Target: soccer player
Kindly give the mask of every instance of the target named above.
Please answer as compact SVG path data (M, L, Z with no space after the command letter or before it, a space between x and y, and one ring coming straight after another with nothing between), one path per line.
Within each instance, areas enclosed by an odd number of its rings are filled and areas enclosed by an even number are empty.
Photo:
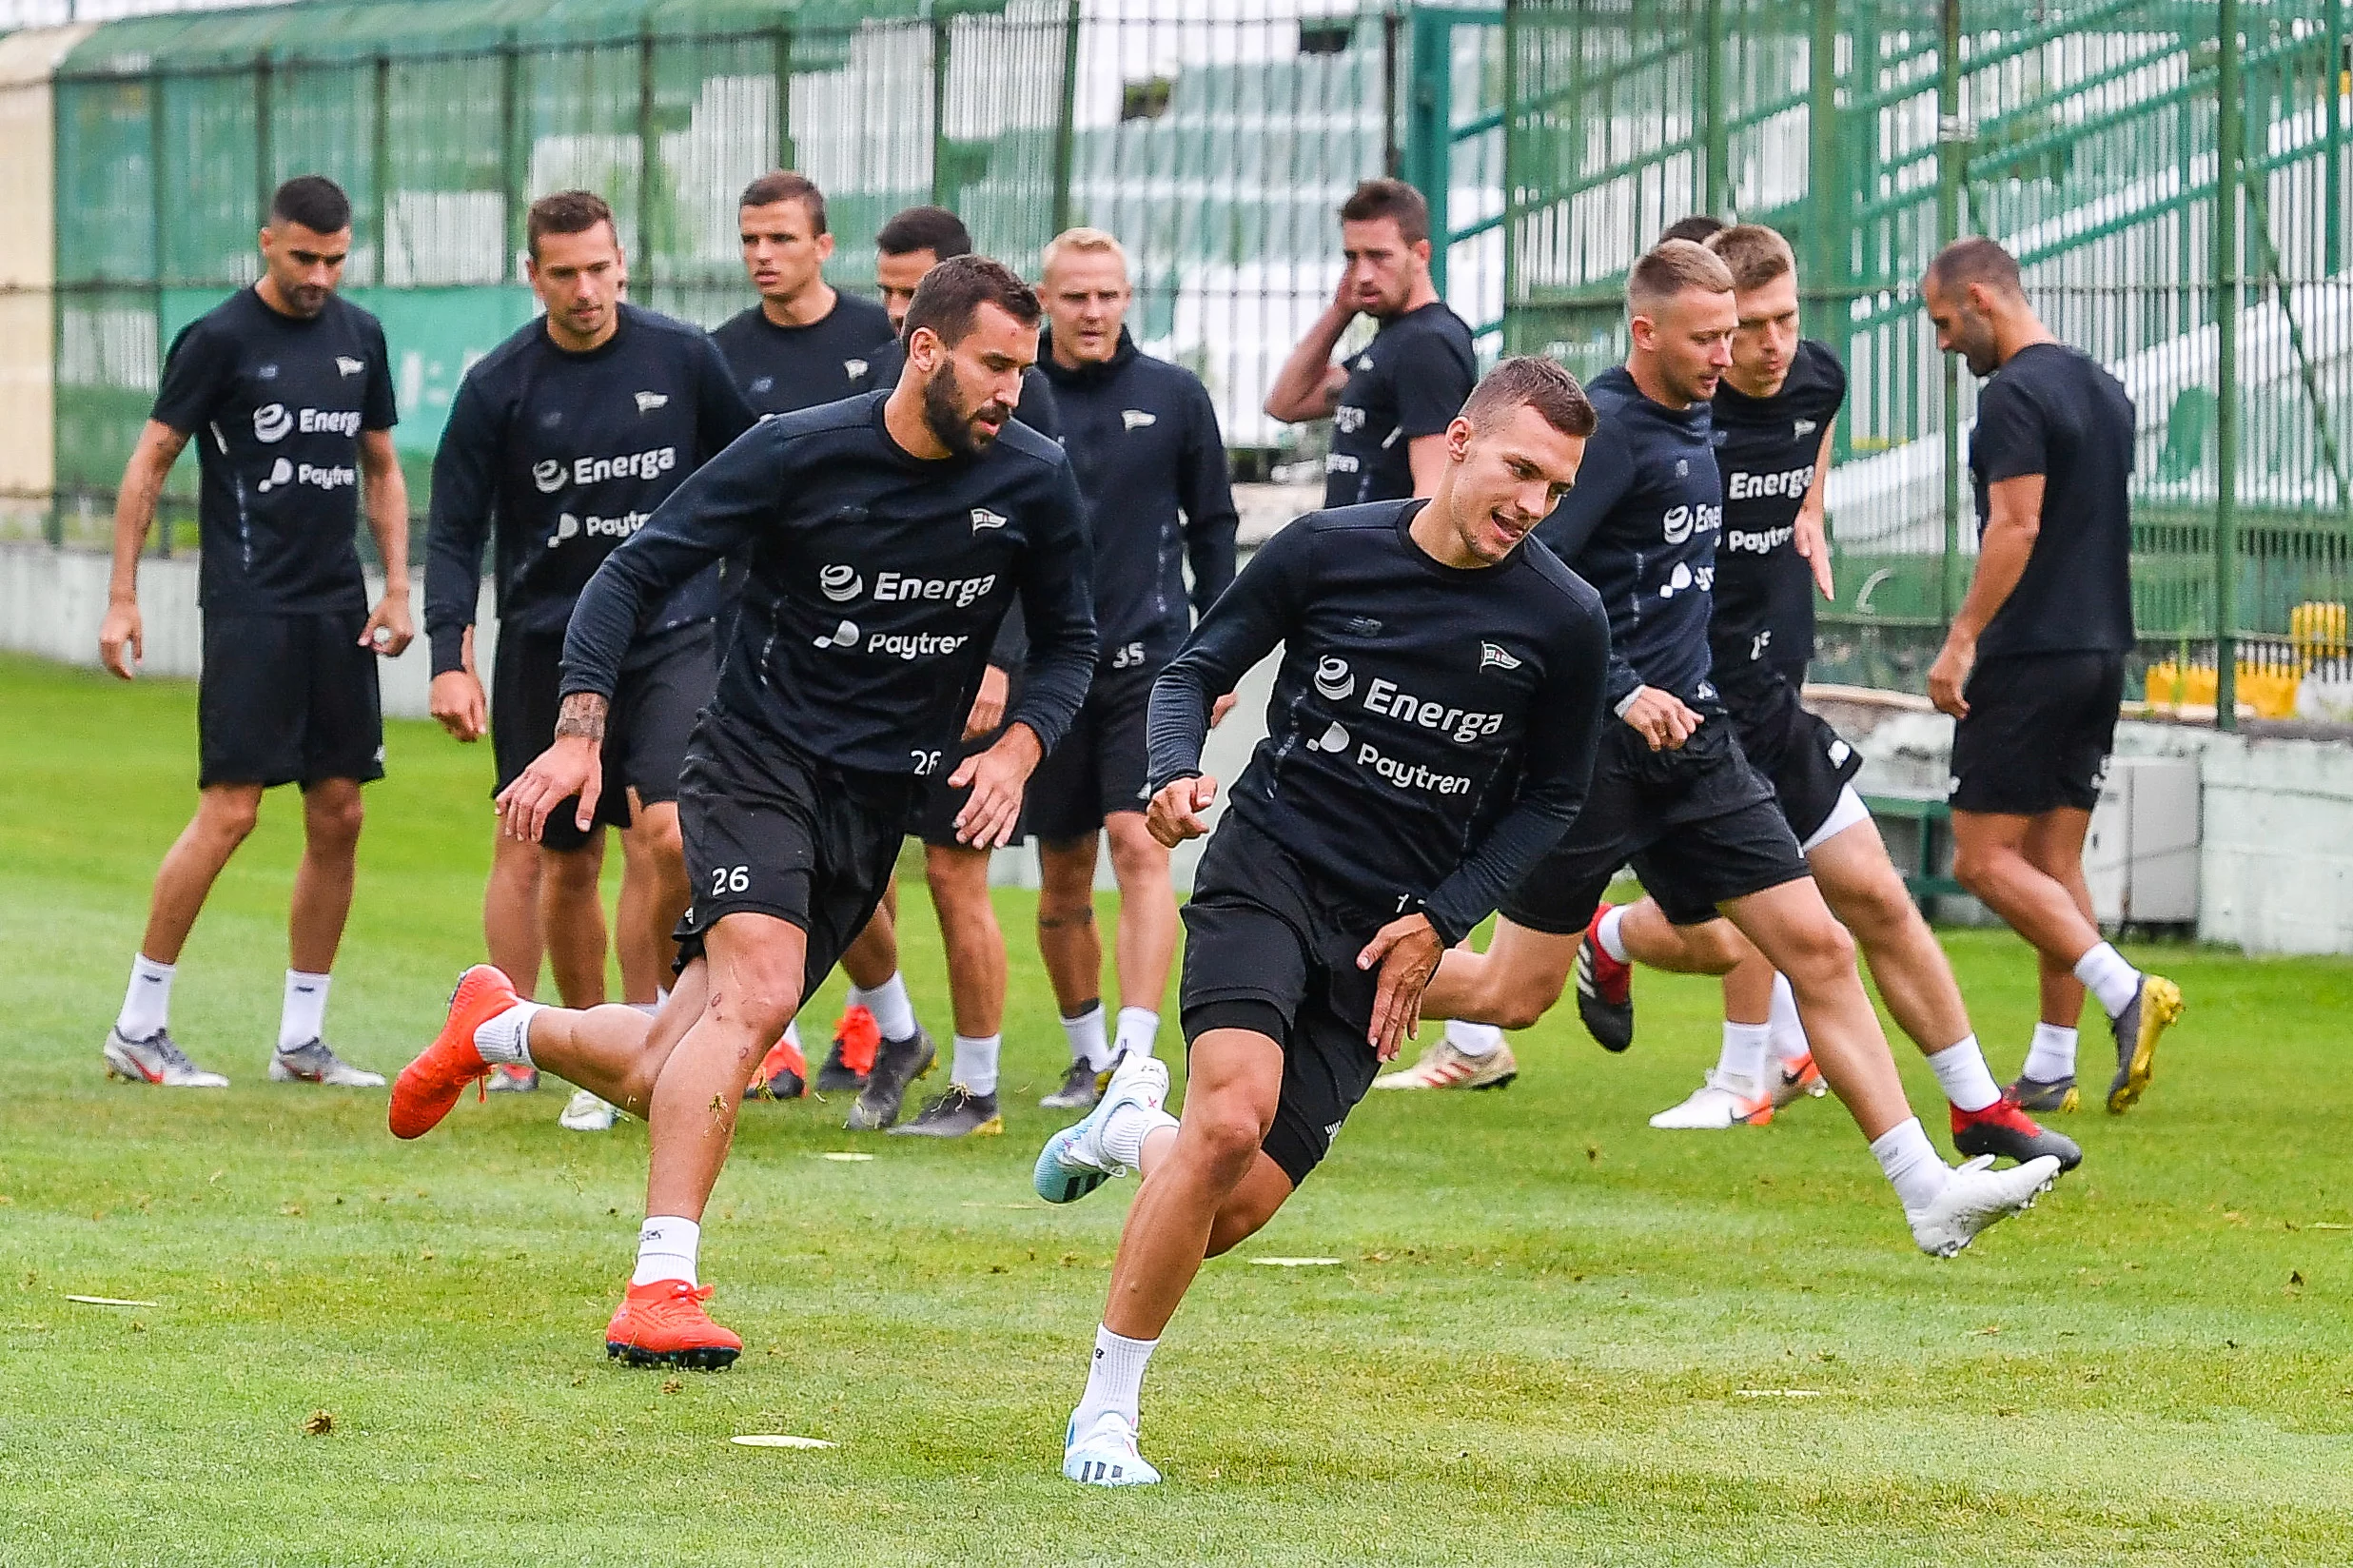
M1167 849L1147 832L1145 730L1152 681L1186 639L1195 609L1205 612L1234 577L1237 523L1225 447L1206 388L1191 371L1140 352L1124 323L1132 294L1125 251L1114 237L1097 228L1073 228L1054 239L1044 251L1042 293L1049 323L1039 363L1053 384L1064 438L1090 518L1099 660L1087 702L1063 743L1042 762L1029 792L1029 822L1042 843L1038 938L1072 1053L1063 1085L1040 1103L1054 1108L1086 1108L1097 1099L1099 1079L1121 1053L1152 1055L1179 924ZM1095 923L1094 880L1101 841L1108 836L1121 900L1116 958L1120 1001L1116 1030L1108 1039L1101 995L1103 952ZM1213 725L1232 706L1229 694L1213 705Z
M1846 393L1846 375L1827 344L1798 339L1795 259L1783 236L1759 225L1722 228L1707 244L1733 275L1738 327L1711 407L1725 504L1710 621L1712 677L1730 715L1745 758L1773 784L1779 807L1833 911L1855 937L1899 1026L1921 1048L1951 1103L1953 1144L1963 1155L1997 1154L2020 1161L2049 1152L2070 1170L2082 1157L2072 1141L2040 1127L1993 1084L1948 959L1909 894L1852 782L1861 757L1798 697L1814 641L1814 593L1833 587L1821 507L1833 425ZM1600 1039L1622 1048L1633 1036L1628 958L1661 969L1725 973L1726 1018L1718 1065L1688 1099L1650 1119L1655 1128L1715 1129L1768 1122L1778 1106L1825 1087L1809 1055L1787 985L1726 920L1677 928L1650 897L1628 909L1601 907L1578 956L1578 1009ZM1787 1012L1782 1041L1775 1040L1775 1011Z
M1336 296L1282 365L1264 405L1268 416L1286 422L1334 421L1326 468L1325 507L1429 496L1443 463L1445 432L1478 377L1469 326L1440 299L1430 273L1431 241L1427 203L1418 190L1402 181L1377 178L1361 184L1339 210L1344 264ZM1518 1066L1500 1029L1454 1019L1409 1068L1377 1080L1376 1088L1438 1087L1501 1088L1514 1080ZM1373 318L1379 328L1363 349L1335 363L1334 354L1360 314Z
M1024 662L1025 636L1021 606L1015 605L1001 626L959 745L922 794L909 827L925 844L926 878L943 935L954 1029L950 1088L902 1127L895 1127L908 1086L931 1070L933 1049L927 1035L900 1041L883 1028L873 1069L848 1120L853 1130L890 1129L901 1135L949 1137L1000 1134L1004 1126L991 1105L999 1068L1007 982L1007 949L989 892L990 853L959 835L955 824L966 804L965 791L948 781L965 759L994 745L1021 696L1014 676ZM944 260L971 253L971 236L955 215L938 206L917 206L896 214L877 232L876 285L896 335L875 347L868 373L873 384L891 385L899 378L907 355L902 323L920 282ZM1051 440L1062 436L1051 390L1034 364L1023 376L1012 418ZM895 885L882 907L895 967ZM869 931L854 950L861 961L877 945L878 931Z
M1561 834L1578 812L1598 747L1608 636L1598 597L1542 547L1520 548L1575 479L1595 413L1572 377L1547 361L1513 358L1493 370L1445 430L1434 497L1308 513L1262 548L1157 680L1150 712L1151 832L1166 845L1200 835L1218 783L1199 771L1211 701L1279 643L1284 652L1262 741L1204 855L1185 918L1189 934L1180 998L1190 1068L1182 1121L1162 1109L1168 1069L1154 1057L1125 1057L1096 1108L1041 1150L1033 1184L1049 1202L1071 1202L1131 1167L1145 1177L1125 1225L1085 1394L1067 1426L1064 1474L1085 1483L1131 1486L1160 1480L1137 1451L1138 1396L1147 1362L1202 1263L1259 1230L1320 1162L1378 1068L1415 1027L1421 991L1448 944L1461 940Z
M144 653L135 573L160 492L177 456L198 431L203 667L199 696L199 801L195 815L162 862L124 1005L102 1048L108 1075L167 1087L225 1088L226 1077L196 1067L170 1037L167 1008L177 962L215 879L254 826L265 789L296 782L304 794L304 850L290 896L290 961L270 1079L361 1087L382 1086L382 1076L342 1061L322 1039L331 970L352 900L363 786L384 774L377 658L398 656L411 639L405 486L390 435L397 416L383 333L376 318L336 295L351 243L350 202L330 180L304 174L278 186L260 235L262 278L187 325L170 345L153 410L127 462L118 496L109 601L98 637L104 665L130 680ZM361 497L386 577L384 595L371 611L355 540Z
M739 233L744 269L760 301L722 324L712 334L749 403L764 417L836 402L869 387L873 350L895 332L894 321L878 304L840 292L825 282L822 268L835 252L822 190L797 172L773 171L750 183L739 201ZM844 953L841 964L852 984L850 1005L814 1083L821 1093L861 1091L882 1033L875 1015L892 1020L891 1038L906 1043L894 1055L912 1054L921 1036L899 968L892 919L887 908ZM810 1082L796 1029L789 1026L755 1079L754 1093L772 1098L798 1098Z
M537 200L526 214L527 276L546 309L466 371L453 402L435 462L425 620L434 658L430 711L457 739L475 740L484 730L485 693L463 660L463 640L474 620L485 542L490 544L500 627L487 715L496 761L495 794L504 792L554 738L563 635L579 593L599 566L695 470L755 422L717 351L700 330L616 298L626 265L608 204L592 192L572 189ZM717 677L713 627L720 587L714 572L686 584L654 607L621 674L604 743L597 815L585 828L559 811L539 841L540 920L559 994L569 1008L594 1008L604 1001L606 936L598 885L607 825L640 839L656 874L653 895L631 906L643 944L666 941L689 901L676 805L688 735ZM564 1124L580 1131L609 1128L612 1107L575 1099ZM658 1000L652 991L631 1000L647 1009Z
M2146 1090L2159 1040L2184 1006L2173 981L2139 971L2100 936L2082 872L2082 847L2112 742L2127 653L2133 644L2128 485L2136 414L2120 382L2094 361L2052 337L2025 299L2017 262L1991 240L1965 239L1946 247L1933 261L1922 287L1940 350L1962 354L1972 373L1984 379L1970 457L1981 540L1973 579L1929 676L1931 700L1956 719L1951 764L1955 878L2035 948L2040 965L2041 1018L2013 1093L2029 1109L2072 1109L2076 1104L2076 1028L2088 988L2109 1017L2117 1055L2106 1107L2120 1115Z
M998 742L954 768L970 794L958 830L977 848L1002 843L1014 827L1027 777L1077 711L1095 659L1083 506L1060 448L1010 421L1022 372L1034 362L1039 308L1034 294L1001 265L975 256L945 262L923 284L908 311L908 365L895 388L765 421L696 473L602 566L580 596L566 640L557 740L501 797L509 829L535 838L559 812L592 821L614 700L644 617L747 544L751 569L716 693L693 735L678 804L695 900L680 929L681 971L670 1001L653 1021L622 1007L573 1011L524 1004L488 965L466 971L440 1036L400 1075L388 1118L396 1136L422 1136L497 1062L527 1060L647 1119L651 1143L647 1214L631 1285L606 1331L607 1352L634 1362L727 1366L742 1342L708 1318L696 1266L701 1217L732 1141L739 1097L784 1026L877 906L918 788L944 766L971 707L996 624L1018 595L1031 629L1024 696Z
M1734 277L1723 262L1697 244L1665 241L1631 268L1627 291L1632 347L1625 364L1597 377L1590 393L1601 419L1577 484L1539 536L1598 592L1610 614L1612 639L1607 698L1619 722L1608 726L1588 803L1565 840L1504 899L1489 951L1449 952L1424 1001L1429 1011L1526 1028L1556 1001L1609 881L1629 859L1670 922L1689 927L1725 915L1791 982L1818 1068L1856 1120L1899 1198L1918 1245L1936 1256L1954 1254L1989 1225L2029 1205L2061 1169L2049 1154L1997 1172L1984 1156L1956 1170L1944 1166L1911 1109L1855 964L1853 940L1826 906L1769 783L1745 761L1710 675L1711 596L1724 493L1715 461L1709 402L1731 358L1738 323Z

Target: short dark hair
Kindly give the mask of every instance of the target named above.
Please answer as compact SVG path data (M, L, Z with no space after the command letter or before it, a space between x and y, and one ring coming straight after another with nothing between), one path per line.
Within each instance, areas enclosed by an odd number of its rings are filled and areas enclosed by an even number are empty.
M1703 245L1727 227L1724 222L1709 215L1694 214L1678 220L1663 230L1659 237L1660 242L1671 239L1681 239Z
M1430 238L1429 207L1422 193L1408 183L1393 178L1375 178L1361 183L1338 210L1343 222L1368 222L1385 218L1394 220L1405 244L1416 244Z
M1034 291L1013 270L991 259L969 253L944 260L924 276L912 298L904 321L901 337L910 341L916 329L927 327L951 347L967 336L982 305L994 304L1024 325L1035 325L1042 317L1042 307Z
M307 174L290 178L277 187L271 198L267 222L272 225L292 222L320 234L334 234L351 226L352 207L346 193L336 183L321 175Z
M962 221L946 208L934 206L919 206L902 210L885 223L876 235L875 244L881 254L896 256L930 250L938 262L972 253L972 237Z
M1736 290L1759 289L1783 275L1795 273L1794 253L1784 236L1764 225L1744 224L1723 228L1705 244L1731 270Z
M1534 407L1560 434L1581 439L1590 437L1598 426L1598 415L1579 383L1570 372L1553 361L1533 355L1502 359L1479 382L1463 404L1460 415L1480 430L1520 404Z
M536 260L540 240L547 235L568 235L587 232L601 223L614 230L618 242L618 231L612 209L602 198L590 191L576 189L552 193L534 202L528 209L526 224L527 248Z
M1687 288L1717 293L1735 293L1735 285L1730 267L1710 249L1687 240L1668 239L1637 260L1628 275L1626 291L1630 314L1646 315Z
M1976 284L2021 300L2025 294L2018 262L1998 243L1986 237L1967 237L1949 244L1932 260L1927 273L1928 280L1943 289L1961 288Z
M788 201L796 201L803 204L814 236L828 232L825 198L815 184L797 172L777 170L761 175L746 186L739 202L739 207L766 206Z

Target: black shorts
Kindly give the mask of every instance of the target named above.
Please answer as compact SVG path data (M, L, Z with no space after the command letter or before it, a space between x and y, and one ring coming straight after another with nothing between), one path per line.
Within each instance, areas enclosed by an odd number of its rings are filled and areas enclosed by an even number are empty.
M844 771L716 715L706 714L695 726L676 799L693 901L676 931L679 969L703 953L705 933L726 913L756 912L786 920L807 933L804 996L822 981L880 904L896 858L915 784L907 776Z
M711 625L698 623L662 634L641 645L622 670L611 708L602 754L604 779L594 821L624 829L632 824L629 789L649 805L676 800L690 734L716 686L716 652ZM497 780L494 794L502 791L552 743L559 713L562 634L516 632L500 637L494 671L491 716ZM567 804L550 813L541 841L556 851L577 850L588 841Z
M296 614L206 613L203 618L203 658L199 695L200 788L220 784L312 785L330 778L370 782L383 777L383 741L377 653L358 643L368 613L359 610Z
M935 773L921 781L903 830L930 846L953 849L970 848L957 841L954 821L971 795L970 787L951 787L946 782L964 760L989 749L1005 733L1003 727L970 741L961 742L945 754ZM1017 842L1029 835L1027 792L1023 813L1009 842ZM1019 700L1020 683L1017 677L1010 683L1005 709L1010 715Z
M1775 671L1722 694L1733 710L1737 737L1745 757L1774 787L1783 816L1800 846L1809 844L1831 817L1847 787L1861 770L1862 756L1824 719L1803 707L1797 690Z
M1368 1090L1381 1066L1367 1038L1378 976L1356 968L1355 956L1384 922L1380 915L1323 897L1289 853L1230 814L1215 832L1200 862L1191 897L1183 910L1186 939L1180 994L1182 1026L1188 1047L1201 1034L1219 1028L1245 1028L1270 1034L1283 1045L1284 1061L1276 1115L1261 1147L1297 1186L1325 1156L1343 1121Z
M1951 754L1951 809L1977 813L2033 815L2067 807L2088 812L2096 806L2100 781L2112 748L2124 680L2123 656L2105 651L2000 657L1980 661L1964 690L1970 713L1956 724Z
M1809 867L1768 783L1744 758L1727 716L1710 713L1682 749L1654 753L1630 725L1608 719L1588 796L1567 836L1502 902L1500 913L1521 927L1556 935L1583 931L1618 868L1631 863L1643 887L1675 925L1696 925L1716 917L1718 904L1807 876Z
M1120 812L1144 813L1149 801L1145 733L1154 676L1122 672L1116 678L1098 676L1085 702L1059 746L1038 766L1029 782L1023 814L1027 828L1048 845L1080 839L1101 829L1108 817Z

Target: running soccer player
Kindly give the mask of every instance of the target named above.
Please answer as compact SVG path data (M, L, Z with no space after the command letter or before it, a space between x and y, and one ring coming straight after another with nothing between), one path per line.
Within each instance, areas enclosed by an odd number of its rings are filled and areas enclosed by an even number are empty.
M2092 359L2054 339L2025 299L2017 262L1991 240L1969 239L1950 245L1933 260L1922 288L1940 349L1960 354L1985 382L1970 448L1981 544L1972 581L1929 676L1931 700L1956 720L1951 765L1955 878L2036 949L2040 967L2041 1018L2013 1095L2029 1109L2075 1108L2077 1027L2087 988L2109 1016L2117 1058L2106 1103L2111 1115L2128 1110L2147 1087L2159 1040L2184 1006L2173 981L2139 971L2099 934L2082 871L2082 848L2114 734L2126 654L2133 645L2128 486L2136 414L2120 382Z
M902 1127L895 1126L908 1086L931 1070L933 1050L928 1035L899 1041L883 1028L872 1072L848 1120L853 1130L885 1129L908 1136L956 1137L1001 1134L1003 1122L992 1107L1000 1061L1007 982L1007 949L989 892L990 853L960 836L955 825L966 804L965 792L949 781L965 759L995 744L1021 696L1014 676L1024 662L1026 642L1021 607L1016 604L1002 623L960 744L924 791L909 828L925 845L926 878L944 939L954 1030L950 1087ZM917 206L896 214L877 233L876 286L897 335L875 347L868 374L874 384L892 384L907 358L902 324L916 288L941 261L971 253L971 234L955 215L938 206ZM1063 434L1048 381L1034 365L1024 374L1012 418L1050 440ZM887 931L892 963L896 965L894 880L873 931L862 934L855 951L863 962Z
M1440 298L1430 273L1431 243L1427 203L1418 190L1402 181L1377 178L1361 184L1339 210L1344 264L1336 296L1282 365L1264 405L1268 416L1284 422L1334 421L1326 468L1325 507L1429 496L1444 459L1444 433L1478 377L1470 328ZM1452 1019L1412 1066L1376 1080L1375 1088L1461 1087L1500 1089L1516 1078L1517 1063L1499 1029ZM1360 314L1380 323L1373 339L1353 356L1333 357Z
M1861 756L1798 699L1814 641L1814 594L1833 589L1821 505L1834 423L1845 398L1846 375L1827 344L1799 339L1795 258L1782 235L1758 225L1722 228L1707 244L1733 275L1738 324L1711 408L1724 502L1710 624L1712 673L1748 763L1767 779L1830 908L1855 937L1896 1021L1923 1051L1951 1104L1951 1136L1963 1155L1997 1154L2020 1161L2049 1152L2069 1170L2082 1158L2074 1142L2041 1128L1993 1084L1949 962L1903 884L1853 782ZM1725 974L1726 1013L1719 1064L1688 1099L1650 1119L1655 1128L1715 1129L1769 1122L1776 1107L1825 1087L1806 1049L1788 986L1726 920L1676 927L1648 896L1630 908L1600 907L1578 957L1578 1009L1599 1039L1621 1049L1633 1037L1629 958L1658 969ZM1787 1012L1780 1042L1772 1028L1775 1011Z
M1168 1068L1154 1057L1125 1057L1090 1115L1049 1140L1035 1166L1035 1189L1049 1202L1070 1203L1129 1168L1145 1176L1123 1232L1085 1393L1066 1430L1065 1476L1093 1485L1150 1484L1161 1478L1137 1451L1139 1389L1147 1361L1202 1263L1259 1230L1322 1160L1378 1068L1415 1029L1422 989L1448 945L1462 940L1578 815L1602 724L1608 629L1598 597L1542 547L1520 547L1575 480L1595 412L1569 373L1541 359L1508 359L1492 371L1447 428L1434 496L1308 513L1262 548L1156 681L1149 722L1152 833L1166 845L1200 835L1218 783L1199 771L1211 703L1278 644L1284 649L1263 739L1203 857L1185 919L1189 934L1180 998L1190 1069L1182 1122L1163 1109Z
M833 402L868 388L873 347L894 334L896 324L881 305L831 287L821 270L835 251L820 187L797 173L775 170L750 183L739 199L739 233L744 269L760 301L722 324L712 334L749 403L763 417ZM820 1093L858 1093L882 1035L876 1015L892 1020L891 1037L907 1043L897 1054L909 1054L921 1035L899 969L893 923L887 908L844 953L841 964L851 983L850 1005L814 1083ZM798 1098L810 1081L796 1028L789 1026L755 1077L754 1095L780 1099Z
M1715 460L1709 402L1731 359L1738 320L1733 273L1706 248L1681 240L1664 242L1635 264L1627 282L1632 347L1625 364L1596 377L1591 395L1601 419L1577 485L1539 536L1599 592L1612 618L1608 701L1620 722L1609 726L1585 809L1563 842L1504 899L1489 951L1450 952L1425 996L1425 1009L1524 1029L1557 1000L1609 881L1628 860L1672 923L1696 927L1723 914L1789 979L1820 1071L1856 1120L1900 1200L1918 1245L1948 1257L1994 1222L2028 1205L2062 1167L2049 1154L1996 1172L1983 1156L1955 1170L1944 1165L1912 1112L1856 966L1853 941L1826 906L1769 783L1746 763L1710 674L1711 595L1724 492Z
M216 878L255 825L265 790L296 782L304 794L304 852L291 890L290 961L270 1079L361 1087L382 1086L382 1076L341 1060L322 1039L331 970L352 901L363 785L384 774L377 658L397 657L410 641L406 490L390 434L397 417L383 333L375 317L336 296L351 240L349 199L330 180L305 174L278 186L259 238L263 277L192 323L171 343L158 395L119 486L109 601L98 637L104 667L127 681L144 655L136 570L162 487L178 455L198 431L203 667L199 696L199 800L195 815L161 864L125 1002L101 1049L108 1075L165 1087L223 1088L227 1078L197 1067L171 1039L167 1009L177 960ZM361 495L386 578L383 598L370 610L355 539Z
M716 348L697 328L618 301L616 290L627 264L606 202L576 189L539 199L526 213L527 276L546 309L466 371L452 404L435 462L425 620L434 658L431 713L461 742L484 731L485 693L463 660L463 638L474 623L485 542L490 544L500 626L487 718L496 760L495 795L504 792L555 737L563 635L579 593L599 566L692 473L755 422ZM653 609L622 672L604 745L596 816L587 828L559 811L539 839L540 919L558 991L567 1008L587 1009L604 1002L606 934L598 884L607 825L643 840L656 872L654 895L629 910L650 928L637 934L648 946L668 939L689 900L676 806L689 733L717 678L713 626L720 592L716 572L685 584ZM580 1131L610 1128L613 1108L589 1097L567 1106L563 1125ZM658 1001L652 990L630 1001L648 1010Z
M1087 702L1063 743L1040 765L1029 791L1029 819L1041 843L1038 939L1072 1054L1062 1087L1040 1101L1050 1108L1086 1108L1098 1099L1100 1078L1122 1053L1152 1055L1179 925L1168 852L1147 830L1145 730L1152 681L1186 639L1195 608L1205 613L1234 576L1237 520L1224 443L1206 389L1191 371L1140 352L1123 323L1132 296L1125 251L1108 232L1074 227L1050 242L1044 251L1042 293L1049 321L1039 362L1053 386L1069 452L1091 522L1099 660ZM1120 997L1116 1032L1108 1040L1101 996L1103 951L1095 922L1094 881L1100 846L1106 836L1121 898L1116 958ZM1213 725L1232 706L1229 694L1213 705Z
M908 367L895 388L765 421L693 476L602 567L581 594L567 636L558 737L500 799L509 829L536 839L555 813L593 821L616 695L646 617L719 560L751 546L744 598L716 693L692 736L678 805L695 899L680 928L681 971L670 1001L653 1021L622 1007L573 1011L522 1003L495 968L467 970L440 1036L399 1077L388 1119L397 1137L422 1136L497 1062L532 1061L649 1122L648 1207L632 1284L605 1333L608 1353L637 1364L729 1365L742 1342L708 1318L696 1268L701 1216L731 1145L740 1095L783 1028L877 906L920 783L945 766L978 687L990 637L1017 594L1031 628L1024 695L999 742L954 768L970 795L958 829L974 847L1001 844L1014 828L1027 777L1079 708L1094 660L1086 524L1061 449L1010 421L1022 372L1033 363L1040 311L1033 292L999 264L972 256L942 264L908 311Z

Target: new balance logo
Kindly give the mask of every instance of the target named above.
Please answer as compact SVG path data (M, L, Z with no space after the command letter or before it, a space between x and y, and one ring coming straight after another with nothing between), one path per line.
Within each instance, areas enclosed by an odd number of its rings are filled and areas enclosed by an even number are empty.
M339 377L347 377L364 372L366 366L363 361L343 356L336 356L334 362L339 373Z
M1124 430L1131 432L1138 429L1147 427L1156 423L1156 416L1148 411L1134 409L1124 409L1121 414Z
M647 391L637 391L634 395L637 410L641 415L665 406L669 401L669 395Z
M1005 528L1009 520L1007 517L982 507L971 508L971 530L975 533L985 530Z
M1482 642L1480 667L1482 673L1491 668L1506 670L1515 670L1521 667L1523 661L1494 642Z

